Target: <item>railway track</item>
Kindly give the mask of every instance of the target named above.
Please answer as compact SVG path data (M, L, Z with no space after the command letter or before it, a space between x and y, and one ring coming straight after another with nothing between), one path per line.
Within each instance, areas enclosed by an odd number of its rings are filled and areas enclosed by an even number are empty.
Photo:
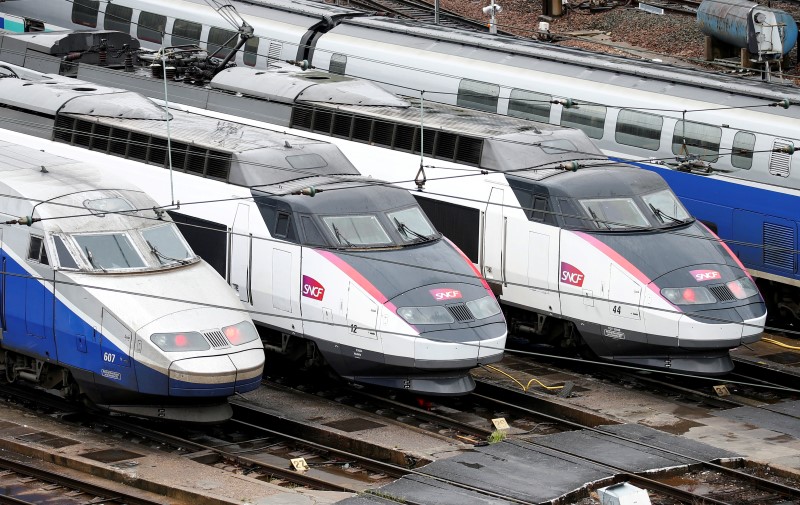
M476 392L463 399L437 399L436 403L415 404L412 398L402 399L351 389L336 395L336 401L386 417L394 418L405 424L478 445L484 445L494 430L489 419L497 416L505 417L512 429L507 432L509 440L537 445L537 437L572 430L589 430L609 436L608 426L618 424L615 420L568 406L560 402L550 402L547 397L522 393L479 379ZM689 503L721 503L756 504L782 503L786 498L800 498L800 490L792 486L759 477L733 462L727 465L715 464L697 460L686 473L683 469L655 474L651 472L633 473L598 460L588 460L615 473L615 482L627 481L661 496ZM621 444L648 445L645 441L612 434ZM485 416L477 416L472 408L459 409L470 403L477 403L485 412ZM586 458L581 455L547 445L548 449L562 452L565 457ZM317 398L326 396L324 392L300 392ZM532 425L547 425L545 430L526 429ZM679 456L691 459L691 455L683 454L678 451L667 451ZM705 489L705 493L693 492L690 488Z
M378 11L394 17L414 20L435 26L435 5L421 0L348 0L349 6L369 11ZM484 22L468 18L440 8L439 19L439 25L443 27L488 32L488 20ZM510 35L510 33L498 29L498 33Z
M164 505L163 497L149 499L141 496L145 493L135 493L120 489L124 486L105 487L97 484L96 479L69 477L60 468L49 465L45 468L14 459L8 454L3 454L0 458L0 503L18 505L49 503L56 503L64 505L81 505L91 503L98 503L136 505Z

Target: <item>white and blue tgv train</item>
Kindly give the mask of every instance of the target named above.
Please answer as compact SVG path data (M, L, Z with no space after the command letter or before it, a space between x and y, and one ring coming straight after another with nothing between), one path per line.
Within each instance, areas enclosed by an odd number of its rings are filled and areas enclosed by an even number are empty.
M677 171L673 165L641 164L663 176L690 211L724 239L766 291L773 311L800 316L800 304L790 288L800 287L799 173L796 167L798 155L780 151L786 146L800 146L800 94L794 86L757 82L655 63L610 56L523 39L426 26L316 2L265 0L254 3L231 1L256 32L237 57L239 65L265 67L268 60L306 60L317 68L374 80L404 95L424 88L426 99L583 129L607 155L628 159L672 160L688 152L711 166L711 171L701 175ZM20 0L6 3L0 9L23 17L38 18L66 27L101 27L125 31L156 47L162 43L160 32L166 33L164 44L177 44L197 41L211 48L220 47L234 32L203 0L177 0L166 3L155 0L83 1ZM794 105L789 109L768 106L786 99ZM561 104L568 98L581 105L569 109Z
M422 143L435 162L426 168L429 178L423 193L414 193L428 214L478 267L503 302L512 328L559 347L587 348L605 359L679 371L721 375L732 368L728 349L757 340L764 326L765 308L743 267L715 236L691 220L658 175L617 165L614 169L591 168L571 175L553 167L560 163L595 164L604 157L581 131L436 104L425 106L425 134L417 124L420 106L349 78L327 79L326 74L277 69L264 72L231 68L218 75L210 85L229 90L229 94L204 90L209 96L200 100L218 110L246 111L250 116L278 120L302 131L287 131L335 143L363 172L415 187L411 182L421 160L414 153ZM137 159L151 159L144 148L122 151L103 140L141 123L77 113L82 109L109 116L102 103L110 88L79 92L85 102L64 95L64 88L87 90L89 83L42 75L34 80L6 79L0 82L0 103L9 105L9 127L22 129L44 112L56 140ZM310 184L348 182L335 179L301 179L285 188L267 184L260 189L285 203L283 214L332 213L321 197L347 193L334 187L312 199L288 194ZM223 131L242 132L244 120L197 109L190 115L172 110L178 126L200 114L225 120ZM130 73L102 71L97 76L140 88L148 85ZM197 102L198 88L170 85L172 100L183 100L187 91ZM233 215L234 211L208 210L193 211L193 216L212 221L215 213ZM126 114L144 116L149 107L140 97L137 111ZM181 127L173 145L182 146L187 127ZM308 282L309 294L320 293L324 285ZM200 132L192 136L195 150L205 142ZM152 133L165 128L156 121L145 126ZM333 356L344 354L323 344L321 348ZM53 94L66 104L46 104ZM364 194L371 196L382 189L371 185ZM270 210L264 221L272 224L276 210ZM133 96L116 91L129 105ZM192 191L200 190L200 182L191 182ZM343 245L334 232L333 246ZM277 168L280 157L266 163ZM373 356L362 349L361 360ZM341 199L336 205L344 209L348 203ZM392 205L388 194L379 198ZM288 144L300 146L296 136ZM154 141L138 136L141 143ZM666 213L659 215L650 204Z
M199 422L219 422L231 416L227 397L260 387L265 358L258 333L243 306L220 276L194 253L170 219L156 212L157 203L136 187L101 172L97 167L59 155L59 149L46 152L7 141L11 133L5 131L0 146L0 239L0 357L6 380L25 380L73 399L84 398L103 408L139 416ZM8 224L21 218L24 224Z
M464 395L475 387L469 369L502 359L507 331L501 310L489 288L462 253L435 230L409 192L360 175L338 148L327 142L170 109L172 160L180 208L170 210L193 249L227 279L251 313L267 349L306 364L325 363L348 380L428 394ZM141 185L162 205L173 203L166 151L168 133L164 110L136 93L55 76L38 76L37 81L11 77L0 80L0 112L7 128L146 163L111 158L117 174ZM108 155L85 153L104 163L109 164ZM9 65L2 71L23 74Z

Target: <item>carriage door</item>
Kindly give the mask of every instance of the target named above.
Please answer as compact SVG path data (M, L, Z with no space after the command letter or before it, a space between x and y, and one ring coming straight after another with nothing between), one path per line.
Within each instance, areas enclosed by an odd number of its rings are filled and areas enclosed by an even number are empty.
M237 209L232 228L229 271L230 272L229 281L230 284L238 294L241 301L250 303L250 295L249 297L250 288L249 281L250 277L251 253L251 237L249 233L249 206L245 204L239 204Z
M349 331L351 336L357 336L362 338L354 338L348 341L353 346L345 345L340 351L347 357L352 351L352 357L357 359L370 357L368 358L373 361L383 362L383 351L382 344L378 336L377 328L378 304L361 289L357 284L350 282L348 292L347 320L350 327Z
M497 283L505 283L505 256L504 252L505 240L505 221L503 204L504 200L504 190L500 188L492 188L484 216L483 255L483 275L487 281Z
M611 264L608 297L608 308L609 314L607 319L609 326L603 328L604 341L613 354L619 348L628 349L625 340L625 333L630 331L639 332L645 332L644 322L641 316L641 305L642 287L640 283L616 265Z

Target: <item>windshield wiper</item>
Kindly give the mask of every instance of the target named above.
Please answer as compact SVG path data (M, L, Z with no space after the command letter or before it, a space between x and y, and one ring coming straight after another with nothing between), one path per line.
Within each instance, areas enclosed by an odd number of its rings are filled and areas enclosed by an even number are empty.
M174 262L178 262L182 265L190 264L188 260L175 258L167 256L162 253L147 239L146 242L150 249L150 252L158 258L160 263L163 265L162 259Z
M435 239L431 236L427 236L415 231L408 227L405 223L401 222L395 217L393 219L396 225L397 230L401 233L405 235L406 237L410 234L417 237L417 242L427 242Z
M606 228L607 229L611 229L610 225L604 221L600 221L598 217L594 211L590 208L588 208L588 210L590 214L599 227L599 224L603 224Z
M676 218L667 214L659 208L655 207L652 203L648 203L649 206L653 212L661 221L663 223L665 218L675 223L684 224L686 221Z
M101 269L104 273L107 270L103 267L95 264L92 252L87 248L89 247L84 246L85 251L88 259L93 268L97 269Z
M333 223L332 228L333 230L336 238L339 242L341 244L343 243L347 245L352 247L353 245L347 238L343 236L336 225L334 224Z

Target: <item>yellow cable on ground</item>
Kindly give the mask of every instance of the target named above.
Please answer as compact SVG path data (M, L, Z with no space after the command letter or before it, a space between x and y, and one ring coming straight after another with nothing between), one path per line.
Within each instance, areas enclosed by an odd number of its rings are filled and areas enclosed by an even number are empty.
M794 346L787 344L784 343L774 339L768 338L762 338L762 342L763 341L785 348L795 350L800 350L800 346Z
M524 385L518 380L506 372L498 368L491 365L483 365L483 367L491 370L501 374L507 377L519 385L523 391L523 392L527 392L531 386L532 383L535 382L545 389L550 390L556 390L561 389L565 386L548 386L543 383L535 378L530 379L526 386Z

